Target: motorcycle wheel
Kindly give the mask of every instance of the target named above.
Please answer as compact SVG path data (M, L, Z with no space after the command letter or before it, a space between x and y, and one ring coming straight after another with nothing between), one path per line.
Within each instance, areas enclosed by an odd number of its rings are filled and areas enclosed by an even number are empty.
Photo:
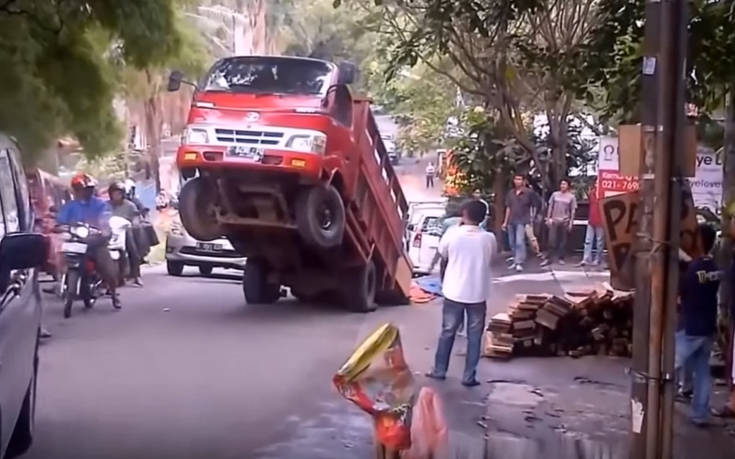
M65 290L65 296L64 317L67 318L71 317L71 310L72 306L77 290L77 285L80 281L79 276L79 272L74 270L70 270L66 275Z

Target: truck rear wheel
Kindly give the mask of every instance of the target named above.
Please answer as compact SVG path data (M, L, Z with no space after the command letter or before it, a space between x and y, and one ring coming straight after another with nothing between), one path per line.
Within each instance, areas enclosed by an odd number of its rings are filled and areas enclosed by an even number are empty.
M303 190L297 199L295 212L297 227L302 238L309 245L318 249L325 249L337 247L342 243L345 225L345 206L339 193L333 186L315 186Z
M214 240L222 236L223 231L221 226L217 220L215 206L216 195L212 185L203 178L199 177L191 180L185 183L180 193L179 202L179 211L182 222L188 233L195 239L203 241L209 241Z
M377 309L375 298L377 286L377 273L375 265L372 261L368 261L367 265L349 270L343 281L342 294L343 300L350 310L364 313L373 311Z
M253 260L249 259L246 264L243 275L243 288L245 299L248 304L268 304L276 302L280 297L280 285L268 282L269 269L267 263L261 260L255 259Z

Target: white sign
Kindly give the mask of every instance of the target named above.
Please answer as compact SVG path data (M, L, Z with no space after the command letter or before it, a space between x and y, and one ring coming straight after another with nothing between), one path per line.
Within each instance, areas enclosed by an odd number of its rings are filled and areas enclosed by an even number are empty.
M602 136L599 141L598 169L602 170L615 171L619 171L619 152L618 139L615 137Z
M708 209L717 215L721 215L723 194L723 154L722 150L715 152L711 149L704 147L698 147L696 161L695 176L688 179L691 187L695 207Z

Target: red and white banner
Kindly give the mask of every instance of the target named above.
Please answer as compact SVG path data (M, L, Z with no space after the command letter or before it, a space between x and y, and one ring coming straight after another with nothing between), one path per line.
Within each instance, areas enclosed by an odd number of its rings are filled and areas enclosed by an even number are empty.
M639 189L639 182L638 177L632 176L624 176L619 174L619 148L618 139L615 137L602 136L599 142L598 167L598 183L599 197L604 198L627 192L636 191Z

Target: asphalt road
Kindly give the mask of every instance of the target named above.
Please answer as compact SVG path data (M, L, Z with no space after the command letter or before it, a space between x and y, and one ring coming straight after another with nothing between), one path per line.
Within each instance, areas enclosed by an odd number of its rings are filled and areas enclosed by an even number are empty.
M107 298L87 312L78 304L71 319L63 319L61 303L47 296L44 321L55 336L42 345L36 425L36 442L26 457L30 459L73 458L77 459L156 458L330 458L370 457L372 428L368 416L341 398L331 386L331 377L360 340L385 321L394 321L404 329L404 345L412 350L408 357L418 372L427 370L438 329L438 306L404 306L383 308L369 315L354 314L324 304L303 304L288 298L269 306L245 306L238 277L220 275L214 278L187 277L172 278L159 269L146 273L144 289L123 289L124 310L114 312Z

